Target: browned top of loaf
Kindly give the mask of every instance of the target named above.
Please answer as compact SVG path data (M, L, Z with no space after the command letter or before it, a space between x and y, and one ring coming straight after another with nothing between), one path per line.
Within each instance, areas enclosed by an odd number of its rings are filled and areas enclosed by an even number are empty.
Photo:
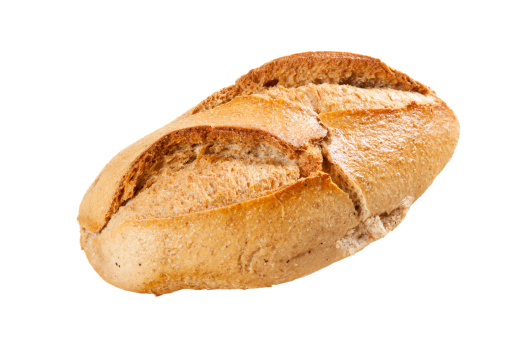
M187 113L194 114L212 108L229 101L237 96L258 93L276 85L288 88L298 87L312 83L317 84L327 83L332 84L344 84L362 88L385 87L405 91L417 92L423 94L432 94L431 89L416 81L404 74L391 68L378 59L367 56L343 52L306 52L279 58L265 64L258 68L252 70L238 79L234 85L224 88L208 97Z
M457 120L454 114L445 104L421 105L413 103L402 108L394 109L368 109L349 111L336 111L319 114L319 118L330 130L330 136L324 148L328 159L340 171L359 187L359 194L363 196L363 201L358 201L366 213L365 216L387 213L400 206L407 197L413 201L420 197L449 160L456 146L458 133Z
M299 150L304 150L312 142L324 138L327 132L318 122L312 111L282 100L272 100L256 97L238 97L226 104L198 115L175 121L145 137L122 151L109 162L87 192L81 204L78 219L81 225L93 232L99 231L122 204L132 197L142 188L138 183L144 181L143 176L155 167L161 157L171 151L178 151L173 146L180 144L199 144L207 142L236 143L246 143L266 140L289 154ZM248 115L242 112L248 110Z
M81 225L91 232L100 231L119 207L135 195L142 187L146 174L155 169L160 158L169 152L176 151L179 144L201 144L207 142L238 143L266 141L281 149L289 155L306 151L311 144L323 139L328 133L320 123L313 110L289 100L258 96L239 96L267 92L272 86L294 88L301 86L321 83L348 85L355 88L381 87L433 96L430 89L401 73L390 68L377 59L348 53L330 52L301 53L277 59L251 71L237 80L235 85L223 89L202 102L195 108L173 122L145 137L122 151L108 163L87 192L81 204L78 219Z

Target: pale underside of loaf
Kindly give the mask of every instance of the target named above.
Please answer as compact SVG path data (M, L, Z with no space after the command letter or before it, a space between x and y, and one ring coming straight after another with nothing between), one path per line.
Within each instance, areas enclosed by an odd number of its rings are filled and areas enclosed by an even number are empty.
M360 88L361 80L374 85L380 84L367 77L342 84L324 80L308 82L287 77L299 85L285 86L281 76L256 88L243 85L214 95L172 123L126 149L120 159L109 164L88 192L99 196L91 207L100 206L100 217L88 216L86 204L81 210L82 244L92 265L106 281L128 290L161 294L185 288L198 289L263 287L285 282L306 275L360 250L370 243L384 236L401 222L410 206L427 188L449 159L457 142L458 124L451 110L427 88L405 76L397 75L384 81L387 86ZM119 188L101 187L101 175L112 181ZM106 203L101 198L109 196L113 196L112 202ZM137 152L134 162L128 154Z

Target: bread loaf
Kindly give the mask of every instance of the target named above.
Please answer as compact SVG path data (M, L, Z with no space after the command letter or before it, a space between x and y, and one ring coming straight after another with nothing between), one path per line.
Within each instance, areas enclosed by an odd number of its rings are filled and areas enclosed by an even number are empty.
M432 90L374 58L341 52L309 52L276 59L240 77L234 85L218 91L172 122L121 151L105 167L86 193L80 207L78 219L81 230L81 246L93 267L105 281L126 290L159 295L183 289L221 289L266 287L299 278L355 253L392 230L401 222L412 203L425 191L452 156L458 140L459 124L454 114Z

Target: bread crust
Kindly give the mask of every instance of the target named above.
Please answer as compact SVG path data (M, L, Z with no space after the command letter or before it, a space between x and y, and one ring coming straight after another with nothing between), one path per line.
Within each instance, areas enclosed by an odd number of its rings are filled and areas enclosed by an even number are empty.
M285 101L268 100L255 97L239 97L216 110L204 112L198 116L190 116L186 119L175 121L145 137L122 151L111 160L88 190L81 204L78 219L81 225L93 232L100 231L107 223L111 216L121 205L135 194L137 184L143 172L148 170L156 164L157 158L166 153L167 149L175 144L188 143L201 143L212 140L224 142L234 142L235 140L255 142L260 139L265 139L288 152L303 151L311 143L324 138L327 132L313 116L311 111ZM240 109L248 109L248 114L242 114Z
M443 103L438 105L426 105L410 104L400 109L375 109L348 111L336 111L320 114L319 118L330 131L330 136L323 147L328 159L332 163L336 182L342 182L345 175L347 181L354 182L356 193L363 197L355 203L360 206L362 218L391 212L403 203L408 197L413 201L418 199L445 165L455 149L458 139L457 133L450 133L449 130L457 130L458 126L456 115ZM435 128L434 121L438 121L439 128Z
M104 279L112 284L131 291L161 294L185 288L199 289L220 288L242 288L263 287L291 280L308 274L350 254L336 249L336 241L357 225L358 221L354 207L348 196L334 185L328 175L320 174L314 177L303 179L271 195L216 209L172 218L125 222L112 229L106 229L99 235L85 233L82 244L93 266Z
M310 83L322 84L320 83L347 84L362 88L377 87L386 87L404 91L418 92L425 95L434 93L431 89L412 79L406 75L391 68L378 59L362 55L343 52L306 52L279 58L265 64L258 68L252 70L238 79L234 85L225 88L211 95L187 113L195 114L205 110L211 109L221 104L228 102L237 96L259 93L270 87L277 85L290 88L306 85Z
M276 59L244 75L233 85L213 94L182 116L123 150L109 162L88 190L81 204L78 218L81 228L81 245L93 267L107 282L127 290L159 295L185 288L196 289L265 287L299 278L358 251L396 227L403 218L412 203L424 192L451 157L459 137L459 125L453 112L429 88L390 68L377 59L348 53L328 52L310 52ZM183 146L210 144L248 144L253 146L264 142L280 150L286 160L297 164L300 177L295 183L267 192L264 196L188 214L150 219L127 219L107 225L112 216L146 187L149 177L156 177L164 156L181 151Z

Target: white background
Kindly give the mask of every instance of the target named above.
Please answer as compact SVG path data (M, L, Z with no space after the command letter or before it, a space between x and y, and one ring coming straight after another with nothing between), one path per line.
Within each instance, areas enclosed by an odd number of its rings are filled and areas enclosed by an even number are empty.
M0 1L0 68L1 222L0 337L178 337L275 336L280 337L321 336L366 337L507 337L506 260L507 256L506 183L506 25L501 1L409 1L397 2L279 1L240 2L124 1ZM215 91L230 84L247 71L282 55L315 50L347 51L374 56L432 88L455 110L461 125L461 138L452 160L395 231L354 256L294 282L259 290L182 291L160 297L130 293L107 284L93 270L79 246L79 231L76 219L81 198L102 167L122 148L167 123Z

